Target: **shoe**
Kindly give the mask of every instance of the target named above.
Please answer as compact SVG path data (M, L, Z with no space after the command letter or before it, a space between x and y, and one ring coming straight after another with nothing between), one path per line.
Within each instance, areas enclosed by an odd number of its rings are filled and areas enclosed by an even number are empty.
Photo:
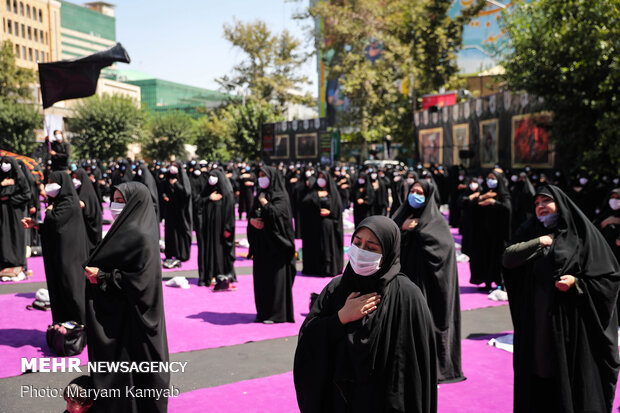
M265 324L274 324L275 322L271 320L263 320L262 323Z
M177 268L181 267L181 261L177 259L176 259L174 260L173 260L171 265L173 266L170 268Z

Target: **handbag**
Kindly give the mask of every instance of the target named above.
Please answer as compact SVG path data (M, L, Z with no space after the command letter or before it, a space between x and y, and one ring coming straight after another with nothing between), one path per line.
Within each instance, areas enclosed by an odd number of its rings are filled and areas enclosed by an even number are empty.
M55 354L59 356L71 356L79 354L82 352L86 344L86 337L84 325L71 321L49 325L46 334L46 339L49 349Z

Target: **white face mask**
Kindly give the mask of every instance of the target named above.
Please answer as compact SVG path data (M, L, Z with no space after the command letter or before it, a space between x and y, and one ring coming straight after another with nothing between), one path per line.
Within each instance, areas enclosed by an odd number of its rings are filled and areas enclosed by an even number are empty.
M325 187L327 182L326 181L324 178L318 178L317 181L318 186L322 188L324 188Z
M414 178L407 178L406 181L408 185L412 185L414 182Z
M375 180L377 179L377 175L376 173L372 173L371 176L372 179Z
M616 198L611 198L609 199L609 203L610 207L614 210L616 210L620 209L620 199Z
M216 176L209 176L208 181L211 186L212 186L216 185L218 181L218 177Z
M518 176L516 175L512 175L511 177L511 181L515 183L517 182L518 178Z
M469 185L470 190L474 192L478 189L479 185L477 182L471 182Z
M178 168L174 165L170 167L169 172L172 174L178 174Z
M194 173L195 176L199 176L201 175L201 171L199 170L195 170Z
M310 170L309 170L305 172L305 176L308 177L312 176L313 172Z
M2 163L1 168L2 171L5 172L5 173L10 171L11 169L11 164L9 163Z
M72 179L75 189L79 189L80 188L82 184L80 180L75 178Z
M579 182L582 186L587 184L588 180L587 178L581 178L580 177Z
M49 183L51 184L46 184L45 189L45 191L48 196L53 198L57 196L61 188L60 184L54 183Z
M348 251L349 261L350 264L355 273L361 276L369 276L377 272L380 268L380 263L382 258L381 254L361 249L353 244L352 243Z
M401 176L397 175L395 177L394 175L393 181L395 182L399 182L401 180Z
M361 185L365 184L365 179L363 178L359 178L358 181L359 184Z
M142 171L140 168L137 172L138 176L142 176Z
M110 210L112 217L116 220L117 218L121 213L126 204L122 203L112 202L110 206Z
M55 134L54 137L55 135L55 140L59 142L62 142L63 138L61 134Z
M459 181L463 181L464 180L464 176L463 175L459 175L458 179Z
M259 176L258 181L260 188L265 189L269 187L270 182L269 178L265 176L266 177L260 177Z

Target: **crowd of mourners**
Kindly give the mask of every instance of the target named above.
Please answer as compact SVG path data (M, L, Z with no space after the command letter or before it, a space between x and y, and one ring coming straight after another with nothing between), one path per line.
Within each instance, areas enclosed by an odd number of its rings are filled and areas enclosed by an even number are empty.
M620 363L618 356L618 291L620 287L620 185L618 176L591 176L585 171L569 174L556 170L448 167L337 163L331 166L300 162L267 165L259 162L92 160L72 160L70 146L59 131L36 152L41 167L31 171L26 164L7 155L0 160L0 268L7 280L22 280L28 272L27 256L42 251L53 322L73 321L86 325L90 360L168 361L168 352L162 293L162 267L172 269L193 258L198 261L198 285L218 291L237 281L234 264L239 248L247 249L247 259L252 259L257 323L294 322L292 292L298 259L305 275L334 277L315 300L302 327L295 359L295 383L301 412L436 412L438 384L465 380L461 365L461 318L457 259L468 258L472 283L489 292L496 289L507 292L514 328L515 412L610 412ZM170 384L167 374L109 374L93 374L92 387L105 388L134 385L143 388L165 388ZM98 399L92 411L166 411L166 399ZM345 217L352 215L355 227L350 246L344 244ZM248 221L246 234L236 234L236 219ZM114 222L105 221L103 209L108 207ZM453 233L461 234L460 250L455 242ZM295 247L295 239L302 239L302 248ZM104 235L103 224L113 224ZM198 249L192 251L194 234Z

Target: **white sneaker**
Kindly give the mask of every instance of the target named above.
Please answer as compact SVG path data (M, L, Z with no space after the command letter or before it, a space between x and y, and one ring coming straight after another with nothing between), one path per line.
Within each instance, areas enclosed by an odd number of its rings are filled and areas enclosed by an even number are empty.
M246 238L242 238L244 239L239 240L239 246L243 248L249 248L250 246L248 240Z

